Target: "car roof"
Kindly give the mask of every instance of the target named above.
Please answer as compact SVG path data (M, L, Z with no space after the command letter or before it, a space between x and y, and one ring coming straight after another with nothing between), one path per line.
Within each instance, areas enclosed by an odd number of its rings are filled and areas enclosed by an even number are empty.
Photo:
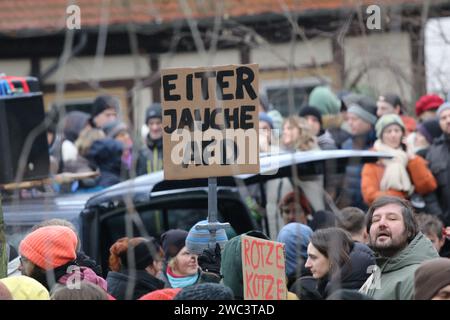
M57 195L26 199L13 199L5 201L2 204L4 219L6 224L21 225L33 225L38 222L49 219L56 218L65 219L71 221L77 219L87 200L92 197L93 193L73 193L75 194Z
M362 162L374 161L380 158L388 158L392 156L388 153L366 150L317 150L313 151L286 152L275 154L260 154L260 172L255 174L242 174L233 176L217 177L218 190L234 188L244 185L248 185L260 182L286 177L292 174L291 168L295 164L299 173L308 165L315 164L319 164L327 160L356 158L362 160ZM117 200L123 200L125 196L129 196L133 203L149 200L151 196L157 196L169 192L183 192L197 190L207 190L208 184L208 179L206 178L183 180L165 180L163 170L153 173L141 176L122 182L110 187L95 195L87 201L86 207L90 207L107 203Z

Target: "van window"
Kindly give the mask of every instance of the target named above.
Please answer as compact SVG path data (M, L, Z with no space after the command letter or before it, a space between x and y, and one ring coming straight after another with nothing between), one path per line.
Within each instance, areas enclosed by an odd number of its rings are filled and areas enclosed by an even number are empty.
M165 210L146 207L136 208L140 214L133 214L135 215L125 214L123 210L118 211L114 214L108 214L108 216L101 219L101 231L100 238L101 262L103 270L108 270L109 249L115 241L125 236L132 237L152 236L159 240L161 235L166 231L170 229L182 229L188 231L197 222L207 218L207 209L193 209L188 208L178 209L167 209ZM132 233L128 235L126 227L127 223L125 219L131 219L132 225ZM226 231L229 239L237 235L236 231L231 227ZM220 212L218 216L219 221L223 221Z

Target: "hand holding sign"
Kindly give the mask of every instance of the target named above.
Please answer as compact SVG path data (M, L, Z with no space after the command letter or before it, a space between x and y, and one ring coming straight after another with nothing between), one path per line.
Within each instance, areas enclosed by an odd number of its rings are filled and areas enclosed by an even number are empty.
M220 276L221 260L221 250L220 246L217 242L215 248L213 248L205 249L203 253L198 257L198 263L202 270L206 272L210 272Z

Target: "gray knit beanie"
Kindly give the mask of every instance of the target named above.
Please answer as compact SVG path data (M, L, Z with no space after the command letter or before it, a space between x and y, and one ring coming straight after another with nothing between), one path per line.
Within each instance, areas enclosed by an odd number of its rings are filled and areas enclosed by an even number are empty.
M184 288L175 296L173 300L234 300L234 296L232 290L228 287L224 285L216 283L203 283L199 284L190 286Z

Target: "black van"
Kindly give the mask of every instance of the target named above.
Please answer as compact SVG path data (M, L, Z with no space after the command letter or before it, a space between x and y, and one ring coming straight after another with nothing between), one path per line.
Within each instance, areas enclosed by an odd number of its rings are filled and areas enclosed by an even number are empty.
M7 241L16 248L21 240L29 231L32 226L42 221L53 218L61 218L71 221L78 229L84 252L98 262L105 272L107 268L110 246L118 239L125 236L151 236L158 237L167 230L177 228L188 230L197 222L207 218L208 198L208 179L199 179L172 181L164 180L162 171L122 182L94 194L80 193L42 198L18 200L8 200L3 203L4 217ZM261 169L259 174L246 174L230 177L219 177L217 190L218 204L218 221L229 222L231 226L227 231L228 238L255 229L261 229L261 225L255 218L247 204L245 193L248 186L263 186L266 181L279 178L292 176L292 167L297 166L297 172L304 174L330 174L325 171L332 167L338 172L343 172L350 159L363 162L374 161L381 157L391 157L385 153L370 151L335 150L331 151L314 151L279 154L275 156L264 155L260 157ZM326 161L334 161L334 166L325 166ZM262 199L265 199L264 188L256 188L262 192Z

